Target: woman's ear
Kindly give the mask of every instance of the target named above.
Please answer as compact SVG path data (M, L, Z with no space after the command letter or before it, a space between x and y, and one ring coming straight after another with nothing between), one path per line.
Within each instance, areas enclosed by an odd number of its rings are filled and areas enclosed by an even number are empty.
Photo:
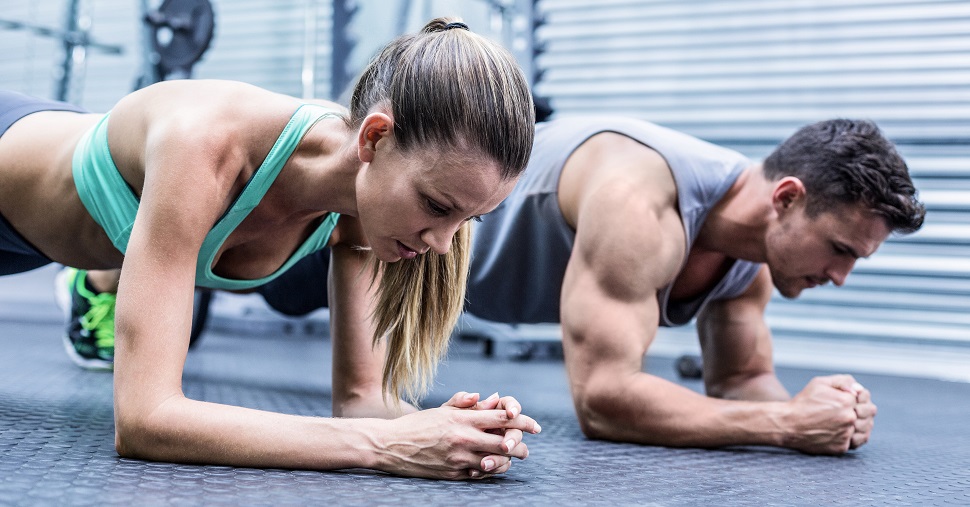
M365 117L358 132L358 157L363 162L369 163L373 161L374 155L379 148L384 144L380 142L393 135L393 120L389 115L379 112L374 112Z

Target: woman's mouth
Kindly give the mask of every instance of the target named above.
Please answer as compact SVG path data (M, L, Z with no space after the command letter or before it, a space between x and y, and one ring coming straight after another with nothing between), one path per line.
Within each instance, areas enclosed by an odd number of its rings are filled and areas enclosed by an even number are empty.
M401 242L397 240L398 252L402 259L412 259L418 255L418 252L408 247Z

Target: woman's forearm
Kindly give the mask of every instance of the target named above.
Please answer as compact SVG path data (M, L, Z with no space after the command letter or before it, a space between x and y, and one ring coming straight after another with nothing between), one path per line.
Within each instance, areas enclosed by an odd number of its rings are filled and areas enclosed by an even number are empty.
M178 396L165 400L144 414L136 415L116 405L116 446L121 456L162 461L239 466L317 469L368 468L409 476L443 479L481 478L507 471L513 457L523 459L528 456L528 447L521 441L522 433L536 433L541 430L534 420L518 412L512 417L505 408L469 410L454 402L438 408L421 411L392 420L325 418L287 415L191 400ZM476 403L478 395L468 395L468 403Z
M124 410L116 410L116 447L121 456L159 461L256 467L302 468L323 470L358 467L377 468L377 436L388 429L381 426L385 421L374 419L342 419L289 415L192 400L179 396L168 399L146 415L126 416Z

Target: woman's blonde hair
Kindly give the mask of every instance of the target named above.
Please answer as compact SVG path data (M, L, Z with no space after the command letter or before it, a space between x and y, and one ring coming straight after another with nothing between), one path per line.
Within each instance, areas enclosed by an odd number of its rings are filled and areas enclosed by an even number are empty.
M516 178L525 168L531 151L534 134L534 109L528 83L512 55L498 44L471 32L456 18L437 18L428 23L421 32L399 37L386 46L367 67L356 84L350 103L350 123L358 127L375 106L389 107L393 118L396 144L405 152L419 147L458 148L485 156L498 163L503 179ZM413 259L391 263L375 262L374 280L380 279L374 317L376 325L374 343L387 336L387 351L383 373L384 394L402 395L412 402L427 391L439 361L444 356L451 333L462 310L470 257L470 227L465 223L455 235L447 254L426 253Z

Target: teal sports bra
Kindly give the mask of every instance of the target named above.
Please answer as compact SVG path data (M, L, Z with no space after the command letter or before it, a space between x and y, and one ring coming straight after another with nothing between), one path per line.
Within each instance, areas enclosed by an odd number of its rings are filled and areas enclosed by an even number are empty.
M280 275L305 256L325 248L339 217L338 213L328 213L317 228L276 272L260 279L244 280L223 278L212 273L212 265L221 246L234 230L259 203L307 131L319 120L340 115L321 106L303 103L294 113L262 163L247 183L240 194L207 235L200 249L196 270L196 284L202 287L230 290L250 289L267 283ZM72 165L73 176L80 199L93 218L105 231L115 247L125 254L139 204L138 198L119 172L110 154L107 137L107 114L81 138L73 154Z

